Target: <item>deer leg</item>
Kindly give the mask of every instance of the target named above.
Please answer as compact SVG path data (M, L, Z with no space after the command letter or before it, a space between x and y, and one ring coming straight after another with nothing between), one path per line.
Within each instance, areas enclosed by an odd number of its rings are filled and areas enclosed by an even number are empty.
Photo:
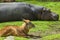
M10 35L17 36L18 35L17 30L16 28L12 27L11 26L12 34Z
M17 30L18 36L27 37L28 35L28 34L18 29Z

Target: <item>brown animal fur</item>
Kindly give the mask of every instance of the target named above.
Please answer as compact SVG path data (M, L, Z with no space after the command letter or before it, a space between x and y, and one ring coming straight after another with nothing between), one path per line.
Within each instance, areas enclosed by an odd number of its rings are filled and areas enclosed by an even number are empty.
M0 36L7 36L11 35L16 36L21 36L25 37L28 36L29 29L35 26L34 25L34 24L31 23L30 20L25 20L24 18L24 24L23 22L22 26L10 25L5 26L4 28L0 30Z

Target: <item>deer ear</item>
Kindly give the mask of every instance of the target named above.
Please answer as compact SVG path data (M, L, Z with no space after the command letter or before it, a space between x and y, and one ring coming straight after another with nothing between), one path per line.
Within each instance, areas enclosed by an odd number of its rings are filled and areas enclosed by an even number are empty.
M23 20L25 23L29 23L31 21L27 19L23 19Z

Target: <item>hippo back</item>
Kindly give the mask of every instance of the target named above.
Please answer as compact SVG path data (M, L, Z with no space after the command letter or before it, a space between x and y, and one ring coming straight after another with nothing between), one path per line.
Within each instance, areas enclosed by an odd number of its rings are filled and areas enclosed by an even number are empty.
M13 20L11 21L20 20L23 18L29 19L33 19L32 11L29 5L25 3L23 3L17 2L19 3L14 2L12 3L0 3L0 21L9 21Z

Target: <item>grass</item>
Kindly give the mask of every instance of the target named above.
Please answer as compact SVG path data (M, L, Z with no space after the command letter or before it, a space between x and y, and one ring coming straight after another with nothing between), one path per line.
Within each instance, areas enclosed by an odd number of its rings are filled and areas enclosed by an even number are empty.
M60 37L60 33L59 35L60 31L59 33L60 29L59 31L60 27L60 21L36 21L32 21L35 25L36 27L34 29L32 28L29 33L30 35L31 33L37 35L42 36L41 40L52 40L59 39ZM31 1L26 3L36 4L35 5L43 6L47 8L52 9L50 10L60 15L60 2L41 2ZM14 22L8 22L0 23L0 29L4 27L6 25L19 25L19 27L22 23L22 21L18 21ZM15 37L15 40L29 40L29 39L21 37ZM0 40L2 40L6 37L0 37ZM59 20L60 20L60 16L59 15Z

